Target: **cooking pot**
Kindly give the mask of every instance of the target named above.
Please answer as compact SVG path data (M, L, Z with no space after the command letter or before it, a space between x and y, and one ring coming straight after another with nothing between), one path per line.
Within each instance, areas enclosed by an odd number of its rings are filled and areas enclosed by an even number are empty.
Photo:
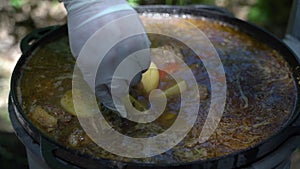
M69 148L60 145L39 130L28 118L24 113L18 99L17 90L17 83L21 75L21 71L22 67L35 49L54 40L56 38L67 34L67 25L57 26L48 27L36 30L31 33L24 38L21 43L21 47L22 55L17 64L14 70L11 81L11 89L9 99L9 109L10 115L15 131L19 138L25 145L28 151L42 157L46 164L51 168L101 168L105 169L114 168L126 168L131 169L142 168L161 169L176 168L180 169L191 168L220 168L224 169L229 168L244 168L248 167L265 168L271 168L280 163L275 164L273 160L266 157L274 156L274 153L280 152L281 154L276 161L280 162L292 153L294 149L300 145L300 129L299 100L296 101L293 111L289 119L281 130L277 133L253 147L224 156L210 159L186 163L162 164L140 164L129 162L118 162L111 160L92 157ZM297 55L290 48L279 39L268 32L249 23L235 18L229 13L221 9L213 7L212 6L189 6L185 7L169 6L142 6L135 9L140 13L149 12L158 13L181 14L187 14L209 18L220 21L227 24L233 25L252 37L278 51L284 58L291 68L297 91L297 95L296 100L300 97L299 89L300 69ZM268 159L268 164L261 164L261 159Z

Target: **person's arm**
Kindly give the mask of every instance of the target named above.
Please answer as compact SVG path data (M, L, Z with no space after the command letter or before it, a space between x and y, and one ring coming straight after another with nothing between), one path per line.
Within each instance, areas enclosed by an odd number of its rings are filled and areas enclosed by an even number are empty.
M97 31L110 24L111 34L105 34L106 37L97 37L95 43L100 46L106 44L108 40L120 37L120 42L116 43L109 51L101 63L94 81L88 78L92 68L90 65L90 56L84 56L83 62L84 62L80 68L83 74L85 80L91 88L95 87L95 93L99 100L107 107L114 110L118 109L118 111L122 117L126 117L127 115L122 99L127 93L125 92L130 84L137 84L141 79L141 72L149 67L150 63L150 53L148 50L144 51L142 55L131 57L125 64L125 69L124 69L114 77L116 83L112 84L113 75L118 64L134 52L145 49L149 49L150 45L150 41L145 33L143 25L139 19L138 15L134 9L124 0L63 0L65 6L67 11L68 29L70 45L72 53L75 58L79 57L81 51L88 40L95 36ZM136 28L137 32L144 32L136 36L126 35L126 34ZM130 19L127 26L124 26L124 22L119 22L119 20L127 16ZM95 55L102 55L102 52L96 51ZM136 73L138 73L132 81L131 78ZM114 99L116 104L113 103L112 98Z

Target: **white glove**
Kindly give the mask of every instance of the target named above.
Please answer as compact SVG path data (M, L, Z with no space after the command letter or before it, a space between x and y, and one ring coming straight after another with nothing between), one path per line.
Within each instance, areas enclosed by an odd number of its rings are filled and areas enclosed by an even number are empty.
M122 101L122 100L128 93L125 92L129 86L137 84L141 79L141 72L148 68L150 64L150 50L149 52L150 42L146 34L141 34L141 35L128 38L115 45L107 54L99 67L94 85L87 77L89 73L89 65L87 64L81 69L85 80L90 87L95 87L95 93L99 100L107 107L113 110L118 110L118 111L122 117L126 117L127 113ZM130 22L134 27L136 29L144 31L143 25L139 19L137 13L129 5L126 0L63 0L64 4L68 12L68 28L71 51L74 57L78 57L82 48L89 38L97 31L107 24L119 18L130 15L137 15ZM131 54L142 49L148 49L143 55L131 57L125 64L126 69L120 73L113 77L115 70L122 60ZM122 34L122 37L126 36L126 30L122 30L122 23L115 22L113 30L118 30L115 32L111 30L112 34ZM100 45L106 42L106 39L100 39L98 44ZM131 77L140 71L131 82ZM112 84L112 80L114 78L116 83ZM85 58L88 62L89 58ZM112 102L112 98L116 103Z

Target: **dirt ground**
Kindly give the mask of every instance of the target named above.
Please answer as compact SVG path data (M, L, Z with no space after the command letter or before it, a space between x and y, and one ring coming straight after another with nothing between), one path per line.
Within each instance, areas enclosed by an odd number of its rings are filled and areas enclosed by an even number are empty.
M7 169L14 169L12 168L24 169L28 168L26 156L24 147L18 140L14 134L9 119L7 109L9 89L10 89L10 82L11 74L15 65L21 54L19 47L20 40L28 33L36 28L66 23L65 17L66 13L62 4L54 3L50 1L45 1L35 2L36 0L29 1L37 4L31 7L30 3L18 10L8 7L8 0L1 0L0 5L0 168ZM296 150L292 157L292 169L300 169L300 150ZM244 13L240 11L242 17L244 17Z

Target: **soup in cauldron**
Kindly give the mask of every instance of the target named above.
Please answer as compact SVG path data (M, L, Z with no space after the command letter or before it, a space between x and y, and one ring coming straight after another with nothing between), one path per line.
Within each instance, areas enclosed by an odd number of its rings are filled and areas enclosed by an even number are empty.
M174 22L180 24L182 20L192 23L205 33L217 50L225 70L227 86L226 106L221 121L212 136L205 143L199 143L198 138L209 110L211 92L208 74L200 59L185 45L171 38L153 34L148 34L154 48L159 48L163 51L170 51L178 57L183 59L192 71L197 81L200 94L200 106L198 116L195 124L186 137L176 146L163 154L152 157L140 159L130 159L117 156L106 151L93 142L82 128L76 116L72 111L72 95L70 91L72 87L72 77L75 61L69 49L68 36L63 36L36 49L22 69L23 73L19 81L19 99L25 114L42 132L60 144L96 157L122 161L157 163L189 162L223 156L254 146L279 131L291 115L296 97L295 86L291 71L287 63L277 51L251 37L234 26L211 19L191 16L187 17L167 16L153 17L153 15L142 15L141 17L147 29L151 29L147 23L154 22L158 19L163 22L157 22L155 29L163 29L162 23ZM140 124L121 118L115 113L99 104L105 118L117 131L132 137L146 137L158 134L170 127L176 118L180 104L180 97L175 93L168 100L165 112L153 122L145 124ZM175 59L163 52L152 54L157 60L165 63L165 69L175 72L180 72L181 66ZM135 101L133 105L139 108L148 108L147 95L138 87L131 88L131 94ZM164 90L172 88L175 84L174 79L165 72L160 71L158 88ZM188 30L181 36L193 37ZM189 108L184 106L183 111L189 112ZM66 105L61 105L62 98Z

